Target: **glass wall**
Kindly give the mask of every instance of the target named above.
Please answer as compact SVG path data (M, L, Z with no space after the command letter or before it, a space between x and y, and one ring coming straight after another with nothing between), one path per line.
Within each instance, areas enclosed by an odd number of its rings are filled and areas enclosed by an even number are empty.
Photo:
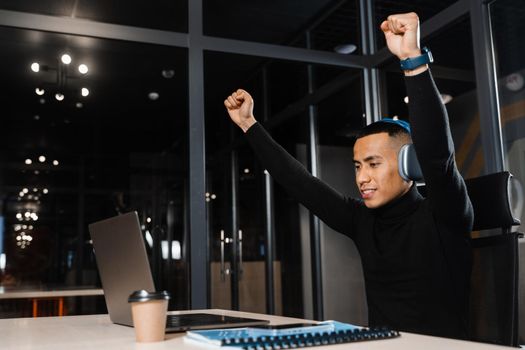
M171 291L173 295L171 307L185 308L188 304L185 252L186 241L187 157L187 51L180 49L2 27L0 31L0 47L3 53L3 63L0 69L3 81L0 91L2 110L2 136L0 142L0 193L3 223L0 236L2 260L0 284L4 291L29 290L100 289L100 282L88 228L89 223L130 211L138 212L157 287ZM104 300L99 295L100 300L82 308L84 302L66 301L65 314L105 312ZM3 301L0 305L0 315L28 316L24 308L4 310ZM168 254L170 244L174 253Z
M2 290L67 288L99 290L100 284L87 226L90 222L136 209L157 288L170 290L174 296L169 309L188 309L188 202L195 203L195 194L188 191L188 51L184 49L1 27L0 36L2 86L0 93L3 117L0 144L0 281ZM300 317L313 317L309 239L310 215L265 171L239 129L228 119L222 100L238 87L247 89L254 96L256 117L283 148L307 166L310 127L317 130L320 177L345 194L352 196L354 179L347 165L351 163L354 134L365 124L363 98L364 75L361 70L312 65L313 81L309 81L309 64L218 52L204 51L204 83L191 81L205 92L206 195L201 200L206 202L208 249L208 306L281 314ZM203 0L204 44L219 38L228 38L262 43L324 50L326 60L337 46L344 53L361 55L359 1L214 2ZM480 133L470 18L465 16L433 33L423 41L432 51L436 60L431 69L448 108L460 171L466 178L484 174L485 163ZM128 2L125 9L108 3L50 1L44 5L29 1L3 2L2 9L136 26L122 29L140 41L148 41L148 32L137 27L188 32L188 0L150 3ZM505 149L508 167L522 180L520 141L521 53L515 43L522 13L518 1L500 0L491 6L493 23L501 23L495 37ZM391 13L416 11L423 23L457 1L438 2L373 0L377 48L385 48L379 25ZM383 115L407 118L403 78L395 59L380 66ZM105 312L101 296L67 300L67 314ZM325 299L338 300L352 295L330 273L330 262L323 261ZM267 305L268 281L265 265L269 224L273 235L273 306ZM0 318L27 315L27 302L0 303ZM365 319L345 319L328 307L325 317L366 324ZM341 309L347 315L366 315L366 310ZM337 233L339 248L346 247L345 237ZM70 54L71 64L62 63L62 53ZM308 103L315 103L315 116L308 114ZM324 240L323 257L333 254ZM514 193L518 199L520 193L517 182ZM309 96L309 82L315 92Z
M525 80L525 51L522 47L521 36L525 27L523 20L525 13L523 5L520 1L504 0L498 0L489 6L493 31L493 37L496 61L497 85L499 96L501 125L503 140L503 148L505 156L505 168L515 176L512 189L514 214L523 223L525 219L524 201L525 193ZM520 230L520 226L516 226L515 230Z
M282 145L294 155L298 137L306 140L306 129L299 125L305 118L298 118L305 106L290 109L306 94L306 64L211 52L205 55L207 179L207 198L211 262L210 266L211 278L211 307L233 308L245 311L268 312L267 295L271 289L267 284L265 264L269 248L273 251L273 313L302 317L302 298L297 297L301 289L301 250L297 203L293 203L277 184L273 184L270 176L262 166L239 128L232 123L223 105L223 100L238 88L246 89L255 99L254 114L258 121L266 126ZM274 216L272 248L267 244L268 226L267 216L270 210Z

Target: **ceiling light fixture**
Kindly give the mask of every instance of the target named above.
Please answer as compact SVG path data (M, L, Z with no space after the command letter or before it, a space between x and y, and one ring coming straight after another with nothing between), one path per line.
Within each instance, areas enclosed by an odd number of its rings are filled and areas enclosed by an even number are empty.
M62 64L63 63L67 65L71 63L72 61L72 59L70 55L68 54L63 54L61 57Z
M78 69L81 74L85 74L87 73L89 69L88 69L87 65L83 64L80 64L78 67Z
M80 109L83 108L83 104L81 102L77 102L76 104L76 108Z
M74 88L69 86L70 79L79 79L79 74L71 74L67 66L72 63L72 56L68 53L59 54L53 65L50 66L36 62L31 63L31 69L35 72L42 70L52 72L56 74L55 87L50 88L46 85L49 94L50 89L55 92L55 99L60 102L64 100L65 96L63 92L73 90L81 89L82 96L86 96L90 93L88 89L82 87L75 84ZM81 63L76 67L82 76L83 75L87 74L89 70L88 65ZM40 96L44 95L45 91L40 84L34 91ZM40 103L43 104L47 102L43 99L39 99ZM47 80L44 84L54 84L48 81Z
M25 164L28 165L32 164L32 160L28 158L28 159L25 160Z
M350 54L354 52L357 48L357 46L353 44L349 43L345 44L343 44L339 45L334 48L334 51L340 54Z
M173 78L174 76L174 70L170 69L166 69L161 71L163 72L161 73L164 78L169 79Z
M40 155L42 156L39 156L38 160L42 163L45 162L46 158L44 155Z
M53 164L54 166L58 166L59 165L59 161L57 160L53 160Z
M148 98L153 101L157 100L160 96L158 92L153 91L148 94Z

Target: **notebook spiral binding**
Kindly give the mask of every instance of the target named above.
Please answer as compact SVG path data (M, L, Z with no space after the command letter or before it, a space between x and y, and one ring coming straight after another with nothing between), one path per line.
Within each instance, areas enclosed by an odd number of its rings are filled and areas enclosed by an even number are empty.
M255 338L229 338L221 341L221 346L238 347L247 350L275 350L299 348L356 342L362 341L375 340L399 337L399 332L388 328L362 328L364 329L344 330L330 332L307 334L303 334L280 336L263 336Z

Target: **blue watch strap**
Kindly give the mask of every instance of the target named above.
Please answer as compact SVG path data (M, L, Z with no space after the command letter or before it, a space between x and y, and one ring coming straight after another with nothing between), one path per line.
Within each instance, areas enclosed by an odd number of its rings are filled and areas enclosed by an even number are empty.
M427 47L423 47L421 51L422 51L422 55L416 57L410 58L405 59L400 61L400 65L402 70L412 70L416 68L425 64L432 63L433 61L433 57L430 51Z

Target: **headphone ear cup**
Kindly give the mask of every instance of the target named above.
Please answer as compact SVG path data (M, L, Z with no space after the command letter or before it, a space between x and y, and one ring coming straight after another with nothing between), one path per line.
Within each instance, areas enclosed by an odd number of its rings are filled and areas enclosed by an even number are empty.
M416 155L415 148L413 144L405 144L400 148L398 155L398 171L401 177L406 181L419 181L423 180L423 174L419 163Z

